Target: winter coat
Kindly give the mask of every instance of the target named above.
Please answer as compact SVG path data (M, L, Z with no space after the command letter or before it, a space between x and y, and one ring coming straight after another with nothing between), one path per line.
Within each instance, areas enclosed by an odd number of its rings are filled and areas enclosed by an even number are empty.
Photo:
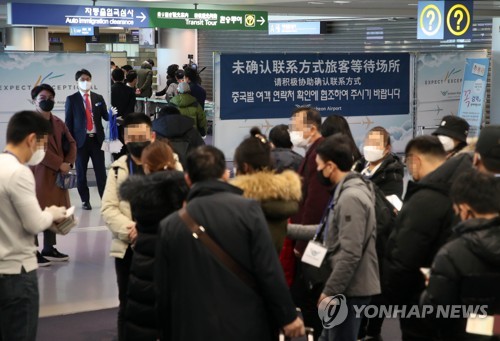
M325 139L321 137L309 146L304 159L299 167L298 172L302 180L302 199L299 205L299 212L295 215L291 217L291 222L304 225L319 224L329 201L331 196L327 187L322 185L318 180L316 158L316 147ZM285 242L286 247L282 249L280 256L280 260L284 269L288 283L292 283L295 276L296 257L294 253L294 248L303 253L308 243L304 241L292 241L286 237Z
M398 304L410 304L418 301L420 293L425 289L425 280L419 268L429 268L437 252L451 237L451 229L457 222L448 193L452 183L457 176L472 167L470 155L464 154L463 156L450 159L418 182L409 182L403 206L397 217L395 226L388 239L383 266L383 276L382 281L384 294Z
M151 65L146 64L141 66L141 67L137 72L137 87L140 91L140 93L137 97L144 97L148 98L152 96L152 92L153 74Z
M193 120L189 117L182 115L172 114L170 115L165 115L158 118L153 121L153 130L160 136L169 139L170 142L174 150L178 155L182 165L186 169L186 158L188 153L197 147L205 144L198 130L193 127Z
M129 162L128 155L124 155L112 163L109 175L108 175L106 184L102 199L101 212L103 218L108 228L112 233L112 239L110 251L110 256L122 259L125 255L127 249L130 244L129 231L127 227L133 224L132 215L129 203L120 199L119 192L120 186L129 177Z
M193 127L199 131L202 136L206 136L207 126L207 122L205 113L202 107L200 106L195 97L187 93L179 94L171 99L169 103L176 106L178 108L182 115L192 118L194 122Z
M287 169L293 170L297 172L304 158L304 157L297 153L291 149L287 148L276 148L271 151L271 155L274 162L274 166L277 172L281 172Z
M372 188L355 173L350 173L336 186L333 196L332 207L328 216L326 237L323 242L331 254L331 262L332 272L323 289L323 293L329 296L340 294L350 297L370 296L380 294L379 270L376 249L376 228L375 205L375 194Z
M240 189L218 180L209 180L194 184L188 196L187 211L196 222L204 227L207 233L238 263L253 275L257 283L257 290L252 289L217 260L209 249L192 235L176 212L161 222L159 244L157 250L155 279L159 296L159 315L162 331L161 340L215 340L264 341L271 340L270 331L270 321L281 327L294 321L297 314L283 275L260 204L253 200L242 198Z
M403 190L404 166L397 155L391 153L384 159L374 174L369 178L386 196L395 195L402 199ZM359 173L367 167L367 162L363 157L357 161L354 169Z
M487 314L491 315L500 313L500 300L498 292L500 285L500 217L491 220L479 219L468 220L458 225L454 230L458 237L441 248L433 262L429 284L422 296L422 304L443 305L470 305L475 306L488 305ZM492 338L465 333L467 319L439 319L436 323L439 336L441 340L488 340Z
M46 154L41 163L31 168L34 173L37 199L42 209L53 205L62 206L69 208L71 204L68 190L61 189L56 184L56 180L61 164L65 162L71 164L75 163L77 150L75 141L65 124L61 119L51 114L50 121L53 130L53 134L49 134ZM63 136L65 136L65 142L69 148L66 154L63 149Z
M155 341L159 338L158 329L154 280L154 266L159 224L164 217L181 208L187 195L188 189L183 173L175 171L162 171L146 176L141 175L135 176L130 176L123 184L120 189L120 194L123 200L130 202L132 213L137 223L136 227L138 234L135 245L130 271L127 305L125 315L125 334L127 340Z
M231 184L243 190L243 197L254 199L259 201L267 221L274 245L279 254L282 248L287 228L287 222L290 216L294 214L298 211L298 206L301 196L301 182L299 177L294 171L285 171L280 174L265 171L251 174L238 176L231 181Z
M191 95L196 98L198 102L204 111L205 105L206 97L206 90L199 84L192 81L188 84L190 85Z

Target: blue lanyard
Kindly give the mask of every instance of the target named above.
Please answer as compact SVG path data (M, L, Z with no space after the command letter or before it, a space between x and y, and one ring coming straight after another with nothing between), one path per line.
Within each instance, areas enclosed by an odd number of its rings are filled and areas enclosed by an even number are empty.
M131 155L129 158L129 174L132 175L134 174L133 167L133 163L131 162L133 162L131 158Z
M313 239L313 241L317 241L322 234L323 238L323 242L328 230L328 219L330 211L333 209L333 203L335 192L330 199L325 209L322 217L321 222L318 226L316 233Z

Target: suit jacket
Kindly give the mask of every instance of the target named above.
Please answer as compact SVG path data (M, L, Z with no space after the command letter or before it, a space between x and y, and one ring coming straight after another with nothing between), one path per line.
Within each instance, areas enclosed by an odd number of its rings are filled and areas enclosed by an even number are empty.
M65 109L65 122L71 134L75 139L78 148L82 148L85 143L87 133L86 124L87 124L86 113L83 98L79 91L66 98ZM102 120L108 121L109 119L106 104L102 96L94 92L90 92L90 98L92 105L92 110L95 128L97 137L100 145L104 141L105 137Z
M53 133L49 135L47 151L45 156L41 163L31 168L35 176L36 192L37 198L40 205L41 209L52 205L70 207L71 205L68 190L63 190L56 185L56 179L61 164L65 162L71 164L75 163L77 150L75 141L63 121L52 114L50 120L53 129ZM65 136L70 150L65 154L63 150L63 136Z
M116 82L112 85L111 90L111 106L116 107L118 112L118 116L123 117L130 113L133 113L135 110L136 98L134 89L129 87L123 83Z

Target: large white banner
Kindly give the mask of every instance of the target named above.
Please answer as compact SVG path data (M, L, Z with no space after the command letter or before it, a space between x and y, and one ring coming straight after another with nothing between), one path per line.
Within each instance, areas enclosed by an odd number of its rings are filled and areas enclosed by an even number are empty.
M440 123L443 117L449 115L457 115L458 111L466 61L467 58L483 58L487 56L487 51L455 51L446 53L436 52L418 54L417 58L416 77L417 84L416 89L417 109L416 107L416 131L417 135L428 134L432 133Z
M108 54L86 54L34 52L6 52L0 54L0 148L3 149L5 145L5 134L8 121L15 112L34 109L30 94L32 89L39 84L46 83L52 86L56 92L54 114L64 120L64 109L66 97L78 91L75 72L83 68L89 70L92 75L92 90L104 96L109 107L110 91L110 58Z

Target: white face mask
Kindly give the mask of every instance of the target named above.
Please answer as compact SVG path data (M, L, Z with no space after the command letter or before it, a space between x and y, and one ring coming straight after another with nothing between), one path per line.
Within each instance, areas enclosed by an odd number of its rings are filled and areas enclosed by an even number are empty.
M89 91L91 89L92 83L89 81L78 81L78 85L81 90L84 91Z
M455 144L453 139L447 136L442 135L438 135L438 138L443 146L446 152L450 152L451 151L455 148Z
M39 164L44 158L46 153L44 149L37 149L32 155L30 159L28 160L27 165L31 166L35 166Z
M369 162L374 162L378 161L382 159L384 155L384 150L381 150L374 146L365 146L363 152L364 150L364 158Z
M310 137L306 139L304 138L303 133L302 131L290 131L290 137L292 144L296 147L304 148L305 150L309 144Z

